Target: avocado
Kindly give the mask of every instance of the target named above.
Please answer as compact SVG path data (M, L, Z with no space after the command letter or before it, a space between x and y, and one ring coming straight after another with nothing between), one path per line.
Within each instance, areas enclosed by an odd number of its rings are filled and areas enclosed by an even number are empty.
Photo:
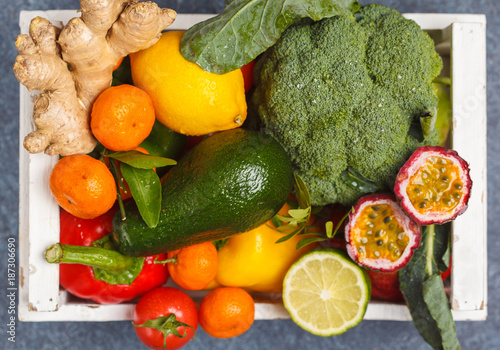
M149 228L141 217L134 200L125 204L126 219L122 220L120 213L116 214L113 221L113 236L120 252L127 255L138 256L148 256L167 252L191 245L225 238L248 231L263 224L277 213L287 199L292 189L294 178L290 159L282 147L272 136L249 130L240 128L220 132L206 138L188 152L162 179L162 207L159 222L155 228Z

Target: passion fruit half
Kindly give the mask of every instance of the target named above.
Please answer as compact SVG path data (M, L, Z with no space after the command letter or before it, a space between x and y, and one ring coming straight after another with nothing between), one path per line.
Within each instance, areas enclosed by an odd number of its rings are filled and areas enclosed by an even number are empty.
M402 268L411 258L415 249L419 246L421 238L421 228L401 208L392 194L372 194L363 197L359 200L349 218L345 231L348 255L360 265L374 271L391 272Z
M438 146L424 146L417 149L400 170L397 176L394 189L396 196L404 210L420 225L441 224L453 220L467 209L472 183L469 173L468 163L460 157L456 151Z

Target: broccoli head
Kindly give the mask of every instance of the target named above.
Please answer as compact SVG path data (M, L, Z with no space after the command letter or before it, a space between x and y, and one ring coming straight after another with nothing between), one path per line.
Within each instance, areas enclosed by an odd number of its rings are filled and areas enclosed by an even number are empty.
M428 116L438 102L431 82L442 70L442 60L435 50L433 41L415 22L406 19L397 11L381 5L368 5L352 16L336 16L319 21L303 20L287 29L276 44L266 51L258 61L254 73L256 85L251 101L252 107L260 118L262 129L276 138L290 155L296 172L308 186L313 205L323 205L336 202L350 205L366 192L391 188L398 171L414 150L424 144L434 144L438 141L437 131L425 136L419 122L422 117Z

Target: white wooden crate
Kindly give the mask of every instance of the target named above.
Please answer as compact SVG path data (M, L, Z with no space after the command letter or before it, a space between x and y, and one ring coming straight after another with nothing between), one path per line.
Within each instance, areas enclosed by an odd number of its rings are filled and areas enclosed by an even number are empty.
M436 47L446 63L445 74L450 74L453 82L451 92L453 112L452 145L470 164L473 187L468 210L453 223L452 242L453 257L450 298L454 320L485 320L487 313L487 253L486 130L486 54L485 31L486 21L484 15L452 14L404 14L408 18L415 20L425 30L429 31L436 42ZM132 319L135 304L131 303L116 305L97 305L74 297L58 287L58 266L46 263L42 254L46 248L59 240L59 211L47 185L50 172L57 159L43 154L31 155L22 147L22 140L33 128L32 116L33 97L24 87L20 85L20 178L19 227L20 263L18 316L20 321L107 321ZM384 302L370 302L364 319L373 320L412 320L406 305ZM271 319L290 318L277 296L267 295L256 295L256 319ZM31 19L38 15L55 22L65 22L78 15L76 11L20 11L20 33L27 33ZM179 14L175 22L169 29L185 29L212 16L199 14ZM200 300L204 292L191 293L196 300Z

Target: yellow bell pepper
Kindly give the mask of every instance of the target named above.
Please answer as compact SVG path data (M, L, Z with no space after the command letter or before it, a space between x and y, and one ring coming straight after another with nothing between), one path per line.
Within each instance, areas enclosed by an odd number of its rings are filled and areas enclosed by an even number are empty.
M270 227L271 221L250 231L231 237L226 245L219 250L218 255L219 260L218 271L213 285L234 286L241 287L251 291L275 293L281 293L283 278L290 266L303 254L317 246L316 244L310 244L296 251L296 243L305 236L295 236L285 242L275 243L278 239L283 238L283 234Z

